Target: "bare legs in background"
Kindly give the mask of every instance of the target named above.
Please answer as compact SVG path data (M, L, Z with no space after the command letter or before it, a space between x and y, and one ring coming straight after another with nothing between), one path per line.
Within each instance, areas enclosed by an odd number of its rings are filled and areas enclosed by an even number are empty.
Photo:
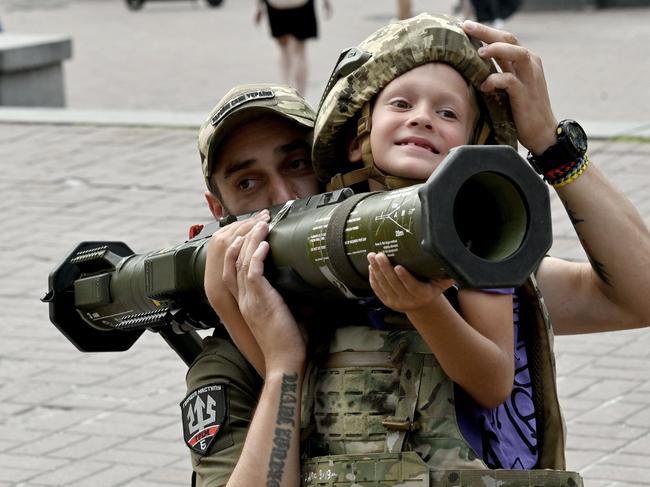
M280 66L282 79L284 83L295 87L299 92L304 94L306 89L307 73L307 64L305 42L298 39L291 35L286 35L281 37L277 38L279 48Z

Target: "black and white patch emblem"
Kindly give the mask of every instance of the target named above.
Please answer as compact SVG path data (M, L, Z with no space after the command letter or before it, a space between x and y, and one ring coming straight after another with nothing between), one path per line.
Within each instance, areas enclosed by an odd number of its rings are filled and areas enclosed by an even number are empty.
M224 423L226 416L226 386L222 384L214 384L201 387L188 394L181 404L184 439L187 446L195 452L202 456L206 455L210 447Z

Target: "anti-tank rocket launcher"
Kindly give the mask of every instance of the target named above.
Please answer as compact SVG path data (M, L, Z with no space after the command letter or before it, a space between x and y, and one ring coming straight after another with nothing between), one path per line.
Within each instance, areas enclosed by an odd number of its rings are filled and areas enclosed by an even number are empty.
M394 264L401 264L421 278L452 277L462 286L480 288L515 287L522 284L550 247L552 241L549 199L547 187L522 158L509 146L463 146L452 151L426 183L386 192L354 194L350 188L326 193L271 208L270 254L267 258L267 275L280 292L310 295L319 299L341 297L353 299L370 295L366 256L367 252L385 252ZM203 287L207 243L213 232L226 222L211 223L195 238L171 248L136 254L122 242L82 242L50 273L48 294L42 300L49 303L51 322L81 351L120 351L128 349L146 329L161 332L166 339L176 333L217 326L219 321L207 302ZM253 213L236 218L249 218Z

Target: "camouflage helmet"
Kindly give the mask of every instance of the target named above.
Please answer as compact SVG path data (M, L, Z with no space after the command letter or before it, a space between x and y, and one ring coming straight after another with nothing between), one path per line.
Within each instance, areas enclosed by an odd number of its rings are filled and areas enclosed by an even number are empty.
M458 19L445 15L421 14L410 19L389 24L375 32L357 47L343 52L331 76L320 102L314 133L313 162L317 176L322 181L328 182L335 175L348 172L354 168L347 160L347 148L350 124L357 120L357 135L363 135L364 127L369 127L369 103L383 88L400 75L418 66L431 62L447 63L459 72L475 90L480 107L479 125L475 131L473 144L492 143L510 145L517 149L517 136L506 92L482 93L478 88L489 74L498 71L494 61L483 60L478 54L479 42L466 36Z
M220 143L226 138L231 131L245 123L265 114L279 115L308 129L313 129L316 114L314 110L300 94L293 88L283 85L261 84L246 84L234 87L220 100L200 127L198 141L198 146L201 158L202 168L208 189L212 190L211 183L211 176L216 166L215 155Z

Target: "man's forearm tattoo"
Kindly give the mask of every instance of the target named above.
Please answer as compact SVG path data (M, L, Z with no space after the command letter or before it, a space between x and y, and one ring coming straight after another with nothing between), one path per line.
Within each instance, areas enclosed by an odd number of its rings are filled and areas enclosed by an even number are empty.
M578 218L574 211L570 209L567 202L565 200L564 205L568 215L581 242L593 270L605 284L612 286L611 277L604 264L593 257L591 249L587 241L582 236L578 226L586 220Z
M273 440L273 445L267 476L266 487L279 487L281 483L286 459L290 445L295 423L297 403L297 392L298 373L292 375L284 374L281 386L281 391L279 408Z
M578 218L574 211L569 208L567 200L563 203L565 207L568 215L573 226L576 227L576 231L578 231L577 226L579 223L583 223L585 221L582 219Z

